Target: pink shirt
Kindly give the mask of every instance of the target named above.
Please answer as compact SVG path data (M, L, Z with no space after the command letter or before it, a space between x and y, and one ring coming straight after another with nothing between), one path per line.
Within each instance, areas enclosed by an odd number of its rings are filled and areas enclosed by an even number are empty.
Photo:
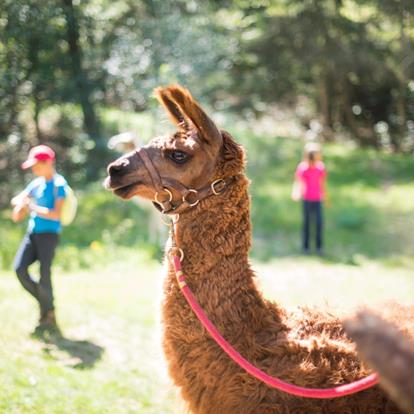
M310 201L319 201L323 200L324 194L324 182L326 175L326 171L323 162L319 161L315 163L315 165L311 166L306 162L301 162L298 166L296 170L296 176L302 184L302 196L303 200Z

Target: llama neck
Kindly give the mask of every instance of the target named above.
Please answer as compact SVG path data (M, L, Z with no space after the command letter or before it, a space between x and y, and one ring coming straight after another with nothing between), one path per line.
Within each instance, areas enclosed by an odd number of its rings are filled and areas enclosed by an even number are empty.
M233 270L231 274L226 273L214 280L214 284L221 285L231 284L242 275L249 279L248 253L251 245L250 204L248 193L248 181L243 175L222 195L209 197L201 202L199 208L182 215L176 227L176 244L186 253L183 267L190 277L190 269L193 280L201 284L211 280L211 274L226 265L231 265Z
M266 306L262 297L255 284L254 275L249 265L248 254L251 244L250 201L248 193L248 179L242 175L236 182L221 195L210 197L202 201L198 207L181 216L176 227L176 243L184 251L183 270L187 277L187 282L200 304L215 323L225 330L229 329L234 331L234 326L240 325L241 321L245 324L250 315L257 315L258 308L265 310ZM171 263L169 263L169 270L167 279L164 285L166 316L170 313L167 308L171 307L175 308L171 315L180 308L179 312L188 315L192 313L182 296L177 285ZM227 304L228 308L224 313L223 304Z

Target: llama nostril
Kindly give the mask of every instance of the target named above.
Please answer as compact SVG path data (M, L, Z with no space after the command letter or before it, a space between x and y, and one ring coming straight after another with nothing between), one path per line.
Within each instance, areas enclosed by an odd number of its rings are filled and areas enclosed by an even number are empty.
M113 165L111 166L110 166L109 170L109 174L112 175L119 173L122 169L123 167L119 165Z
M109 175L113 176L114 175L118 175L125 170L125 166L126 168L129 164L129 162L127 159L123 159L115 162L109 165L108 170Z

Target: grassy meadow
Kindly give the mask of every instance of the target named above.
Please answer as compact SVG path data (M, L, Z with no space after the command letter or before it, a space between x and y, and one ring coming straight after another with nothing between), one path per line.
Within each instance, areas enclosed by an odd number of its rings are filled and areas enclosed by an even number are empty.
M11 224L8 211L2 212L0 227L0 321L0 413L10 414L181 413L183 409L175 390L169 381L161 350L159 312L162 272L161 263L162 249L157 243L148 243L147 210L132 203L125 203L103 191L97 183L79 192L80 206L76 222L64 231L54 270L54 280L58 315L64 338L48 337L41 339L31 336L38 315L33 300L22 290L11 270L12 258L25 227ZM407 156L381 153L336 143L324 146L324 154L329 176L328 184L330 205L325 208L326 230L326 256L300 256L300 205L290 201L291 182L295 167L301 156L302 142L271 136L257 136L233 129L234 133L249 150L248 174L251 180L254 245L251 257L265 295L287 306L305 305L332 306L347 310L366 304L374 305L393 300L409 304L414 300L414 179L414 160Z

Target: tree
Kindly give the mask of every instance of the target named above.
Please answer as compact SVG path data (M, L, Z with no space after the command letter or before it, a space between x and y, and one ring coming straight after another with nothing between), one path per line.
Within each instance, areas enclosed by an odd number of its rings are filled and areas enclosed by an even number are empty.
M397 151L408 136L409 120L413 119L410 79L414 76L412 63L413 33L408 27L412 27L414 12L412 2L387 0L357 1L323 0L290 1L280 0L256 2L241 0L233 3L233 13L242 12L238 33L239 53L234 56L233 90L241 91L238 96L238 107L250 106L250 102L265 103L254 107L264 107L269 103L287 100L291 102L300 94L305 94L312 99L327 131L334 132L345 127L361 145L390 145ZM414 147L414 137L411 135L411 148ZM389 37L390 27L395 39ZM386 128L388 133L378 132Z
M78 17L72 0L62 0L63 6L63 10L66 22L67 37L67 41L69 48L72 72L83 114L85 130L98 146L96 147L101 147L100 126L95 111L91 96L91 84L83 67L83 57L82 48L80 41Z

